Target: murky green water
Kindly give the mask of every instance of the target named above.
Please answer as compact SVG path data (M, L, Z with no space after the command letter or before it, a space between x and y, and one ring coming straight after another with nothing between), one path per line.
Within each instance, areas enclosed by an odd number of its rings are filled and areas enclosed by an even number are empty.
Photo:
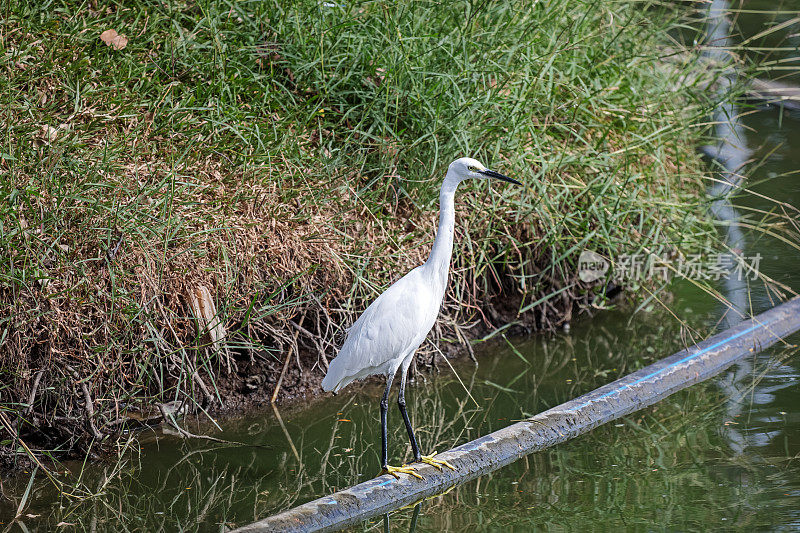
M421 504L416 531L626 530L800 529L800 359L795 351L780 346L758 355L715 380L674 395L659 404L547 451L543 451ZM303 407L276 411L269 407L241 418L220 420L221 432L207 426L194 430L264 447L234 447L158 433L140 438L141 452L128 454L120 477L111 476L114 465L86 464L85 477L103 495L80 503L58 496L47 482L36 484L26 516L12 530L52 530L60 523L65 530L216 530L243 524L375 476L380 452L378 408L381 384L355 384L336 397L318 399ZM581 394L682 348L693 335L655 303L634 314L627 310L604 311L575 325L570 333L511 340L517 351L500 338L479 348L480 367L462 361L456 368L464 386L441 362L442 373L422 376L408 389L409 408L423 451L448 449ZM785 210L797 224L797 215L767 197L800 207L800 119L771 109L743 116L747 144L761 162L744 170L750 192L734 202L752 224L761 216L754 210ZM745 254L761 253L761 272L794 290L800 289L800 251L744 228ZM719 324L723 306L690 284L681 284L668 304L674 313L702 334ZM774 295L760 281L740 287L720 285L720 291L740 291L756 313L772 306ZM411 455L398 411L390 410L390 457L397 463ZM8 521L28 480L23 477L3 480L2 491L10 500L0 499L0 521ZM393 512L388 520L393 531L408 531L415 509ZM739 23L752 34L774 17L742 13ZM800 46L796 25L784 31L782 46ZM381 516L355 529L383 529ZM775 7L764 2L747 2L748 9ZM781 9L800 9L786 1ZM75 473L82 465L70 464Z
M727 377L675 395L653 407L550 450L543 451L422 504L417 531L520 530L550 526L563 529L635 528L705 529L712 525L744 527L800 524L800 407L798 360L780 361L792 353L775 349L752 360L757 372L740 372L738 383ZM80 529L219 530L222 524L239 525L374 476L379 460L378 403L380 384L355 386L351 393L316 401L306 408L275 412L269 409L238 419L221 420L222 438L260 444L269 448L232 447L162 435L144 439L142 452L123 469L122 481L111 482L103 497L88 502L56 508L49 486L43 484L34 494L27 526L46 530L61 521L76 524ZM660 311L642 312L631 321L628 312L604 312L567 334L513 341L528 363L501 344L487 345L478 368L460 363L457 372L480 407L475 405L449 370L408 387L408 401L423 449L446 449L562 402L631 371L683 346L681 330ZM391 411L390 457L409 458L406 436L398 413ZM690 323L710 325L715 305L676 305ZM392 529L407 530L414 510L406 509L390 515ZM92 465L87 474L99 488L103 465ZM752 376L764 373L754 388Z

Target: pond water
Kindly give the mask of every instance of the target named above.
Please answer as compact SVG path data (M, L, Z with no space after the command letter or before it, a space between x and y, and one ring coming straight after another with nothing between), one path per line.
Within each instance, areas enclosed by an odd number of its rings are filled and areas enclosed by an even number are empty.
M388 526L395 531L449 531L612 530L800 529L800 362L796 350L778 345L731 369L721 377L676 394L654 406L467 483L412 508L400 509L388 516ZM236 418L219 420L221 431L205 426L193 430L262 447L225 445L204 441L187 441L161 431L141 436L139 453L128 453L119 477L112 476L113 464L86 464L85 477L103 496L79 503L58 496L47 482L35 485L26 517L12 527L22 530L52 530L61 522L67 530L218 530L246 523L375 476L380 454L378 403L383 386L372 382L352 385L338 396L315 399L306 405L280 410L268 408ZM565 401L681 349L689 341L723 324L724 306L691 283L675 286L668 307L693 329L684 328L655 301L633 314L630 309L604 311L576 323L570 333L505 340L499 337L478 347L479 367L463 360L455 367L460 380L441 362L441 372L420 376L407 390L409 409L423 452L448 449ZM760 210L774 212L781 208L772 199L800 207L800 118L774 109L763 109L740 117L742 135L756 162L743 169L748 192L734 198L736 212L756 226ZM744 255L761 254L760 272L795 290L800 289L800 253L794 247L741 226ZM775 295L759 280L739 286L719 285L719 290L756 313L773 306ZM393 402L389 415L389 452L394 464L411 457L404 428ZM741 13L739 23L745 35L759 32L766 22L794 16ZM3 491L24 493L27 477L4 481ZM796 25L784 31L782 46L800 46ZM376 517L353 530L384 530L384 517ZM0 523L14 511L0 498ZM772 2L746 2L749 9L775 8ZM800 5L783 2L782 10L800 9ZM76 473L82 465L68 465ZM788 342L800 343L798 334Z

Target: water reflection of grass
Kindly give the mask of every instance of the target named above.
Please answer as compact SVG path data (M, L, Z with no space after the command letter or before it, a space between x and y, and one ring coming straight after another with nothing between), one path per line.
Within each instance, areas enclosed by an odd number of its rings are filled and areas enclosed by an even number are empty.
M707 524L732 524L738 527L762 525L772 518L771 494L764 489L762 465L746 457L731 458L722 430L725 398L711 384L679 393L650 410L604 427L567 444L532 455L504 469L485 476L424 503L417 531L520 530L547 527L583 530L591 523L602 529L611 526L646 529L654 524L668 524L681 530L700 529ZM276 470L259 480L251 475L259 466L253 457L234 467L211 446L190 450L171 467L158 475L157 485L140 484L136 469L132 469L101 498L57 512L51 520L66 521L88 530L97 525L127 530L217 529L219 523L237 524L299 503L298 498L338 489L337 481L355 477L375 466L371 454L341 454L355 443L352 432L346 432L347 443L337 442L340 431L332 433L325 451L304 444L304 462L296 465L290 452L284 452L276 463ZM405 530L413 512L408 508L391 515L392 530Z
M454 489L450 493L424 503L418 531L526 531L544 528L582 531L591 530L603 531L618 527L627 530L649 530L662 527L681 530L707 530L710 526L744 528L775 524L775 511L784 506L767 487L780 484L780 480L764 481L769 472L749 456L730 457L730 450L720 430L722 398L711 384L679 394L643 414L626 418L614 425L606 426L567 444L533 455L506 468ZM404 511L391 516L399 531L409 513ZM785 482L798 472L796 468L781 473Z
M651 408L555 448L528 456L512 465L424 502L418 530L515 529L550 526L560 529L579 529L586 524L641 528L648 524L670 524L679 529L694 529L698 523L722 523L736 516L740 525L763 523L770 511L755 508L774 502L764 486L780 486L796 466L781 466L781 470L769 472L751 455L732 455L727 432L727 396L712 385L703 385L672 397ZM269 449L212 445L165 438L147 446L140 457L132 456L119 476L105 486L100 496L83 502L60 501L63 507L48 505L57 497L40 486L29 513L43 515L26 521L40 524L74 523L78 529L183 529L217 530L220 524L239 525L372 477L377 472L378 444L377 401L381 392L380 384L365 383L354 395L313 403L310 409L282 412L280 420L269 410L251 418L224 421L223 437L270 445ZM478 352L481 366L458 365L461 379L481 406L474 405L456 379L446 372L417 382L406 397L424 449L446 449L509 424L513 420L575 396L645 364L657 356L647 349L657 343L675 349L682 347L682 328L664 322L657 312L648 319L634 321L620 337L621 316L611 315L576 328L574 335L512 341L531 364L527 364L497 343ZM391 457L410 457L405 433L397 415L392 412ZM409 525L412 509L392 514L392 530L403 530ZM108 476L88 471L87 484L99 487ZM513 393L485 384L489 377L503 388ZM765 475L779 476L763 484ZM364 526L380 528L380 520Z

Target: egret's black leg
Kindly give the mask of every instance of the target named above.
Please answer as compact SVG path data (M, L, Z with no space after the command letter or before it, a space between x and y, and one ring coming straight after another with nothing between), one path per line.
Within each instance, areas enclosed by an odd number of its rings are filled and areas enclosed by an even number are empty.
M385 470L388 465L388 448L387 425L388 400L394 375L389 375L387 378L387 383L385 391L380 402L381 429L382 443L382 454L381 458L382 462L381 465Z
M444 460L439 460L432 457L436 455L435 451L430 455L425 456L421 455L411 423L407 413L405 399L404 395L408 368L403 366L401 376L400 390L398 397L398 405L404 421L410 440L414 457L416 462L423 462L431 465L441 470L443 465L455 471L455 468L451 464Z
M400 389L398 397L398 406L403 418L409 437L411 443L414 460L418 462L421 461L421 454L418 445L406 408L406 404L404 395L407 375L406 369L404 368L401 375Z
M388 399L393 378L393 374L387 377L387 386L380 402L381 427L382 445L381 453L382 469L382 474L389 474L399 479L399 473L404 473L422 479L422 476L415 472L414 468L409 466L394 467L388 465L388 447L387 424Z

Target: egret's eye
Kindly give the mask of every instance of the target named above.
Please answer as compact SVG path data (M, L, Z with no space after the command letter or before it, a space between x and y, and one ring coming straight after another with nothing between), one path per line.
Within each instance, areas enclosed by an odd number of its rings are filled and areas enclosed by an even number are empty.
M474 166L470 166L469 165L468 170L472 172L477 172L478 170L478 168Z

